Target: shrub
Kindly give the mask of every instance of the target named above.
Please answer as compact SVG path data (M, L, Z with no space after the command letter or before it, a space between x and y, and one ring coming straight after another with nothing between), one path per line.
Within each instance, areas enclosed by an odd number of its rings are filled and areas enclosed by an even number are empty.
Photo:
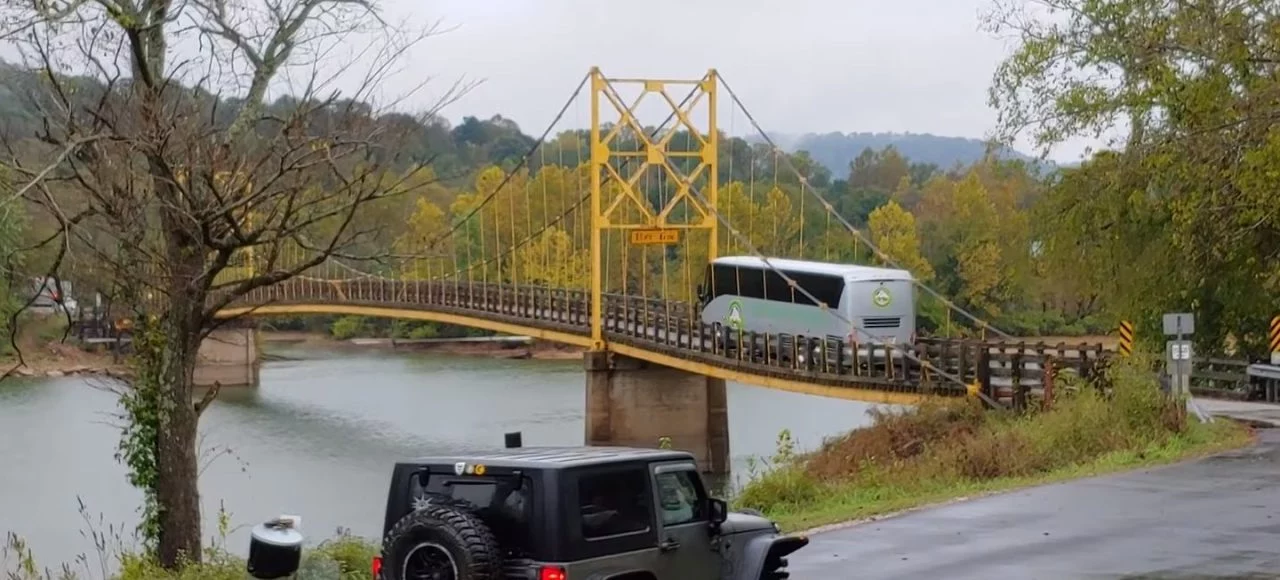
M981 425L984 419L984 410L975 399L931 399L918 406L894 410L871 409L872 426L854 430L843 436L828 442L806 459L806 469L819 478L843 479L856 475L863 465L893 463L924 453L929 446L966 437Z
M1112 364L1096 384L1060 375L1055 402L1047 411L1036 405L1020 413L985 409L975 399L931 399L917 406L894 411L871 410L872 424L827 442L811 454L795 454L788 436L779 438L779 452L761 473L754 472L735 498L736 504L757 509L775 517L815 510L827 514L865 515L861 507L871 504L901 508L915 499L962 493L967 489L1003 480L1042 476L1087 465L1142 461L1150 450L1170 459L1201 444L1242 441L1240 429L1218 424L1212 433L1193 433L1184 402L1163 395L1145 357L1135 356Z
M352 338L366 336L372 331L369 322L364 317L356 316L343 316L334 321L330 327L330 333L333 338L339 340L344 340Z
M329 561L335 563L341 580L367 580L370 574L371 560L380 552L380 546L370 541L350 534L349 530L339 530L338 535L323 542L314 549L307 552L308 559L319 561Z
M1035 452L1033 444L1027 436L1019 432L1005 433L987 431L960 444L942 446L933 458L939 476L952 475L961 479L982 480L1004 477L1015 477L1027 475L1042 467L1043 463Z
M243 580L247 577L245 560L218 547L206 548L201 564L187 566L178 571L171 571L163 568L150 556L123 549L116 553L107 553L106 542L97 542L99 559L104 563L113 560L118 561L118 568L108 576L114 580ZM339 536L327 540L314 547L304 548L303 558L295 578L299 580L365 580L369 577L371 560L380 548L374 543L339 529ZM11 533L5 546L0 551L0 572L6 580L72 580L95 577L88 570L88 558L82 556L77 559L77 568L84 568L80 574L70 564L65 564L56 571L40 567L22 538Z
M788 430L783 430L778 436L775 453L769 461L759 462L753 459L749 461L749 468L752 484L745 488L736 500L741 506L756 509L764 509L779 504L800 507L807 505L818 498L822 490L816 479L804 471L804 465L797 461L795 450L795 443ZM760 463L764 463L764 471L760 471L757 467Z

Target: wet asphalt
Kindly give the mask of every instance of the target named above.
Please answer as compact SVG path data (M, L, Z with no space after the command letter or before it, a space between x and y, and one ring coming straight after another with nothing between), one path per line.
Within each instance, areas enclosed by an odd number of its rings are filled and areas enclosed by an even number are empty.
M810 544L789 558L791 578L823 580L870 579L1031 580L1052 579L1173 579L1280 578L1280 429L1259 430L1259 443L1245 449L1176 465L1039 487L942 506L812 536Z

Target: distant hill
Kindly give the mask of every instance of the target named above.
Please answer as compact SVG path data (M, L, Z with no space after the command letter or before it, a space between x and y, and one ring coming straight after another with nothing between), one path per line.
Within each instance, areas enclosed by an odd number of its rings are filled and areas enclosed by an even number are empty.
M789 152L808 151L812 158L831 170L836 179L847 176L850 162L865 149L880 150L892 144L910 162L933 164L945 170L957 164L968 165L982 159L987 149L987 143L980 139L908 133L845 133L833 132L824 134L807 133L799 135L785 134L769 135L778 145ZM1004 158L1021 160L1052 167L1052 162L1038 162L1031 156L1009 148L1003 148L999 155Z

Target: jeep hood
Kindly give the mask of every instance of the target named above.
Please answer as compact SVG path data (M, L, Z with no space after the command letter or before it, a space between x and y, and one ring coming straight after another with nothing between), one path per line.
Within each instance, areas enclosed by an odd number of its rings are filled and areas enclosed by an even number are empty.
M731 512L727 514L726 521L722 524L720 529L722 534L729 535L754 531L765 530L772 532L776 531L773 522L766 518L749 514Z

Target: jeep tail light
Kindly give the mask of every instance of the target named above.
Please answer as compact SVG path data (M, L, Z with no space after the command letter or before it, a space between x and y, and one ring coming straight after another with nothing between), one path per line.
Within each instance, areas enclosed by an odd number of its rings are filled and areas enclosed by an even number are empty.
M374 580L379 580L382 566L382 558L380 555L373 557L371 565L372 575Z
M563 568L554 566L543 566L540 570L539 580L566 580L567 576Z

